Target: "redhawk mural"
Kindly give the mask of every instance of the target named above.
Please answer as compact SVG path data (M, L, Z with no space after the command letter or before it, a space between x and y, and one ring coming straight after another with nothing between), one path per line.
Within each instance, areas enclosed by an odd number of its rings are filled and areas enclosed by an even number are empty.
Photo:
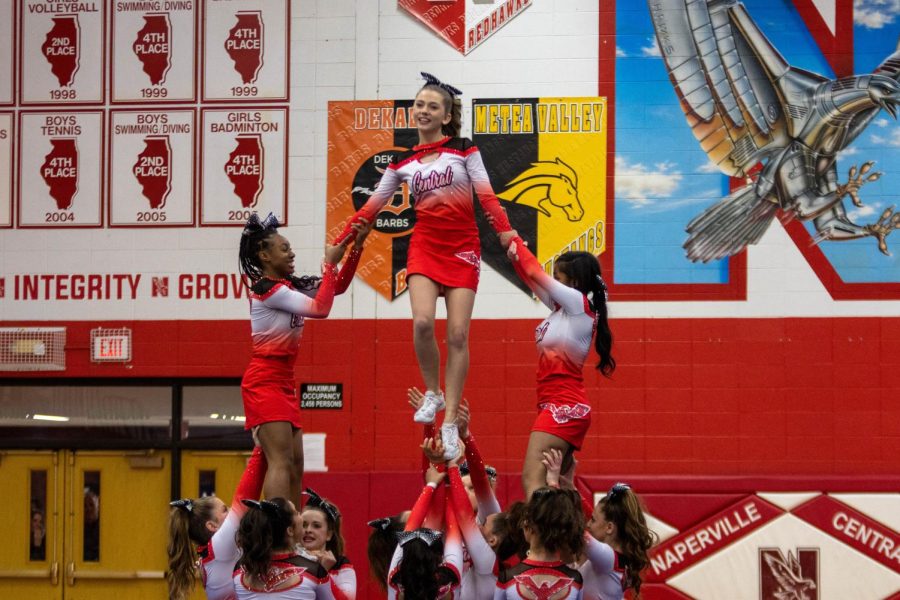
M686 226L689 236L684 245L690 260L705 262L736 254L748 245L757 243L780 208L785 217L813 221L817 232L815 241L874 237L881 252L888 255L887 236L900 226L900 217L891 206L883 210L876 222L860 226L849 217L844 202L848 197L857 208L863 206L859 193L861 187L882 175L872 171L873 161L848 169L849 181L838 183L837 156L861 134L882 109L895 117L900 98L900 50L887 57L873 73L834 79L791 66L766 37L739 0L688 2L681 0L647 0L659 48L691 129L712 162L727 176L747 178L748 183L701 213Z

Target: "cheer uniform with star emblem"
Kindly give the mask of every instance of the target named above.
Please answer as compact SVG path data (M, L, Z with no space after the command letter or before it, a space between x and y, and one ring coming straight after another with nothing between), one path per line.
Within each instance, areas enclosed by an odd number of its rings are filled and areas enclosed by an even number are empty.
M324 264L322 279L295 278L275 280L265 277L253 283L250 289L250 304L252 343L252 358L245 372L241 385L245 416L245 428L250 429L267 422L286 421L300 429L300 415L293 370L306 317L323 318L328 316L335 296L345 292L351 282L362 252L354 247L338 274L335 265Z
M247 466L235 491L230 509L224 521L208 543L199 547L198 552L200 559L200 575L208 600L234 600L235 594L233 579L234 567L240 555L235 536L241 519L248 509L241 501L247 499L259 499L267 468L265 456L260 447L255 447L248 462Z
M245 573L241 570L235 571L233 580L237 600L335 600L334 585L327 570L314 559L295 553L272 555L269 569L264 581L248 585Z
M415 200L416 223L409 245L407 263L407 276L421 273L446 288L464 287L476 290L479 281L481 249L472 194L473 187L483 209L493 217L494 228L500 233L511 229L508 219L493 191L478 148L469 139L445 137L438 142L416 146L396 157L386 170L373 195L348 223L336 243L353 233L350 225L363 217L373 222L377 215L392 199L402 183L406 183ZM422 158L437 153L436 160L424 163Z
M536 330L536 341L539 357L537 378L538 416L531 430L549 433L563 439L576 449L580 449L591 421L590 411L583 380L583 369L596 328L596 317L586 295L557 281L548 275L521 239L517 236L513 241L518 259L511 261L519 277L552 312Z
M546 562L536 561L526 558L516 565L502 571L498 578L493 600L582 600L582 577L578 571L567 566L561 561Z

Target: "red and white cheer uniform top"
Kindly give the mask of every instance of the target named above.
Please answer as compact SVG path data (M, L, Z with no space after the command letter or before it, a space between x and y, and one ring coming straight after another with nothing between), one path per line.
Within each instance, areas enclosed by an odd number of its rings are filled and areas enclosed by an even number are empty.
M583 578L584 599L589 600L622 600L624 596L623 584L625 576L625 570L620 563L620 556L608 545L599 541L590 534L586 534L586 543L585 547L587 559L578 569Z
M265 580L251 588L247 584L243 570L234 571L233 583L238 600L335 600L333 583L327 570L314 559L293 552L288 554L274 555L271 560L271 564Z
M500 572L493 600L582 600L582 577L578 571L567 566L562 561L546 562L536 561L526 558L519 563Z
M256 447L252 453L246 468L236 489L230 509L224 521L208 543L198 548L200 559L200 575L208 600L234 600L236 596L233 581L234 568L240 554L235 538L241 519L248 509L241 501L245 499L259 499L267 468L267 462L260 447Z
M544 304L553 311L536 330L535 336L538 352L537 394L539 410L548 412L560 430L567 430L570 422L589 419L590 406L587 402L583 379L584 364L590 350L596 327L596 314L592 311L586 295L557 281L546 273L537 260L520 238L515 238L509 248L519 258L512 263L518 275ZM575 443L565 435L560 436L579 448L581 443Z
M349 222L337 240L353 234L350 225L361 217L372 221L394 196L401 184L406 183L415 200L416 222L408 250L407 275L421 274L446 287L465 287L476 290L480 271L480 244L472 194L473 187L484 210L493 217L493 226L498 232L509 231L511 227L505 213L493 191L478 148L469 139L447 137L435 143L415 146L410 150L398 155L385 171L373 195ZM436 153L438 158L428 163L421 160Z

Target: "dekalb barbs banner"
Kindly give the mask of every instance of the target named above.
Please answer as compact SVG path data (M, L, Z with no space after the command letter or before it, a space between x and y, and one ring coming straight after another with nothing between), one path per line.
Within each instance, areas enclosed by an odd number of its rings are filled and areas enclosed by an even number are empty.
M606 206L606 99L595 97L473 100L472 112L472 138L480 150L494 190L512 223L550 274L555 257L568 250L585 250L599 255L605 248ZM382 175L395 156L418 143L418 134L411 114L412 100L334 101L329 104L327 239L334 239L349 218L371 197ZM380 214L369 240L366 255L356 274L389 301L406 291L406 259L409 242L415 223L415 198L404 183ZM527 288L517 278L473 194L481 237L482 260L526 292Z

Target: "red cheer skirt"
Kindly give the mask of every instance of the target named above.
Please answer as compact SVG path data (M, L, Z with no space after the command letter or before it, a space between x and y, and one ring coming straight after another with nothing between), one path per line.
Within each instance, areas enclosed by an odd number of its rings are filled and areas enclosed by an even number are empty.
M245 418L245 429L249 429L265 423L283 421L290 422L294 428L301 428L300 415L300 407L293 367L294 360L286 358L284 360L253 357L250 362L242 379L241 388Z

